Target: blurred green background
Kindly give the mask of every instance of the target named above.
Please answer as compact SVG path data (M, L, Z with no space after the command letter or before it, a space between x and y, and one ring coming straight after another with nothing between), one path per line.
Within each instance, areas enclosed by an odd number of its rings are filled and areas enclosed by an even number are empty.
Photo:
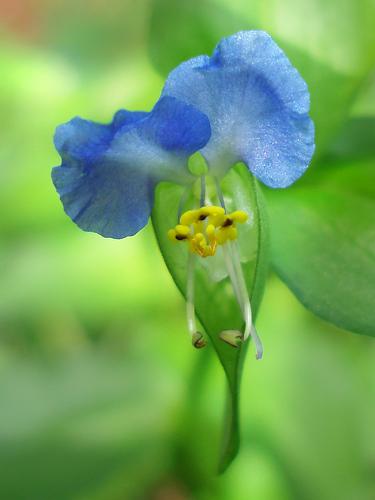
M375 470L374 343L370 338L341 331L309 314L277 278L271 274L257 324L265 346L265 359L259 363L248 355L242 383L242 445L239 456L223 476L211 478L210 469L216 458L224 394L224 377L210 349L196 351L191 348L185 327L184 304L165 268L149 226L135 237L118 242L82 232L65 216L50 179L50 168L60 163L52 142L54 127L76 115L108 122L117 108L150 109L159 96L166 71L185 58L211 51L220 37L241 29L266 28L277 40L309 83L317 125L318 157L344 161L365 156L373 165L374 142L368 135L375 113L375 86L371 75L375 52L372 2L342 0L197 1L145 0L1 0L0 9L0 498L6 500L149 500L224 499L289 500L371 500L375 498Z

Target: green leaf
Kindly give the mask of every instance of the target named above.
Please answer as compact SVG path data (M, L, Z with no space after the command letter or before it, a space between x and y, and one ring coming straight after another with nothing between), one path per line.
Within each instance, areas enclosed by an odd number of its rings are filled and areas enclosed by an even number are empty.
M375 117L356 117L347 122L341 133L335 141L330 149L330 154L334 157L346 159L362 159L371 157L375 157Z
M224 6L218 6L216 2L211 0L190 0L186 2L177 2L173 0L154 0L150 24L149 50L151 59L156 68L163 74L167 73L184 60L205 53L211 53L221 37L230 35L241 28L241 21L240 17Z
M225 433L219 470L224 471L236 454L239 446L239 389L243 359L246 349L246 343L239 348L231 347L218 338L222 330L242 330L243 320L228 277L224 274L219 276L222 266L220 262L221 248L214 258L199 259L195 274L195 301L196 313L208 336L224 369L228 384L228 404L225 423ZM239 243L243 270L255 318L260 303L266 277L267 253L265 212L261 194L256 182L244 165L238 165L230 171L222 183L222 187L226 201L227 210L242 209L251 214L249 222L239 228ZM158 186L152 220L160 248L167 266L177 286L184 296L186 292L188 249L183 243L174 244L167 238L167 231L176 224L179 203L184 189L175 185L163 183Z
M327 166L325 174L312 176L308 186L291 188L286 197L283 191L266 191L271 223L271 244L272 262L276 271L305 306L322 318L342 328L361 334L375 335L375 234L374 225L375 203L375 171L373 163Z
M329 153L330 157L356 160L375 157L375 74L366 83L358 96L351 110L351 118L342 129L331 146Z

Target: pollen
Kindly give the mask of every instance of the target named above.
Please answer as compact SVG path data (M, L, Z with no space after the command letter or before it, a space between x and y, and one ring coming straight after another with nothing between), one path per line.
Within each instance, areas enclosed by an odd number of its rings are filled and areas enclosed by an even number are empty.
M184 212L181 216L178 224L173 228L168 231L168 238L173 242L187 241L190 252L204 258L215 255L218 246L237 239L237 232L236 223L242 224L246 222L248 218L247 212L241 210L237 210L231 213L225 213L224 208L217 206L203 206L201 208Z

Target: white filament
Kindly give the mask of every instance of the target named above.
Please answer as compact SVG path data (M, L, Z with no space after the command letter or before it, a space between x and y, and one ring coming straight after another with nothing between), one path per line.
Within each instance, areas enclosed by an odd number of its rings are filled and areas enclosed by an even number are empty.
M187 302L186 303L187 321L188 331L192 337L197 331L195 315L194 296L194 278L195 262L195 258L193 254L189 252L187 270L187 275L186 298Z
M221 246L224 257L225 263L227 270L229 276L232 284L237 301L243 314L243 306L241 294L239 285L229 250L226 244Z
M230 242L222 246L227 270L239 305L245 322L245 328L243 336L245 341L250 335L254 342L256 350L256 358L261 360L263 353L263 349L261 341L252 322L252 313L250 301L246 286L246 284L241 265L237 244L233 242ZM228 244L230 248L226 248Z

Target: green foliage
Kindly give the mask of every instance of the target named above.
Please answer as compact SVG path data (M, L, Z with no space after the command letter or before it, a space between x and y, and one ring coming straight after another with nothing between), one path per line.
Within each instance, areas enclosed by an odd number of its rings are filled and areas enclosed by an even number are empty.
M226 374L229 392L225 426L225 435L221 460L219 468L223 471L237 453L239 441L238 402L242 363L246 344L237 349L223 342L218 336L222 330L241 330L243 326L242 316L227 274L220 275L224 268L220 259L221 249L219 249L215 258L199 262L195 275L196 303L196 312L217 354ZM239 242L243 270L255 317L258 310L265 282L267 260L266 237L267 227L264 207L259 189L255 180L244 165L239 165L228 174L222 184L223 194L228 196L228 212L239 209L252 213L251 222L244 227L239 228L240 235ZM167 231L176 224L179 204L184 188L170 184L162 184L157 191L152 220L162 254L172 276L181 292L186 296L186 279L188 248L171 242L167 236Z
M57 358L53 364L36 363L34 359L22 364L15 362L13 367L3 368L0 395L4 408L1 415L0 450L1 479L0 494L2 498L37 500L51 498L61 500L73 498L82 499L103 499L113 498L121 491L122 498L135 498L148 488L166 466L169 435L169 429L162 423L165 422L171 385L161 367L147 359L148 369L153 369L154 379L148 376L146 361L139 358L124 364L120 356L109 357L107 353L88 348L72 357ZM155 409L150 416L150 406Z
M164 75L184 60L203 54L211 54L221 37L230 35L241 29L246 29L247 20L238 14L228 5L221 5L215 0L192 0L188 2L177 2L173 0L153 0L150 27L149 50L151 59L156 68Z
M122 61L140 57L145 36L148 27L146 20L149 8L148 0L111 0L110 8L104 2L97 2L88 6L87 0L65 0L63 1L49 2L48 9L44 9L44 15L46 22L41 27L39 35L43 44L47 38L50 47L63 59L67 60L76 67L83 77L97 75L98 71L103 72ZM59 23L54 22L59 18Z
M267 192L267 199L273 225L272 230L272 261L276 270L305 306L321 317L342 328L370 335L375 335L375 238L374 225L375 203L375 171L372 163L326 166L326 172L321 175L317 174L308 185L303 184L289 191L286 197L283 192Z
M333 156L343 160L352 159L375 158L375 117L367 116L363 117L354 117L347 122L340 134L331 146L329 153Z

